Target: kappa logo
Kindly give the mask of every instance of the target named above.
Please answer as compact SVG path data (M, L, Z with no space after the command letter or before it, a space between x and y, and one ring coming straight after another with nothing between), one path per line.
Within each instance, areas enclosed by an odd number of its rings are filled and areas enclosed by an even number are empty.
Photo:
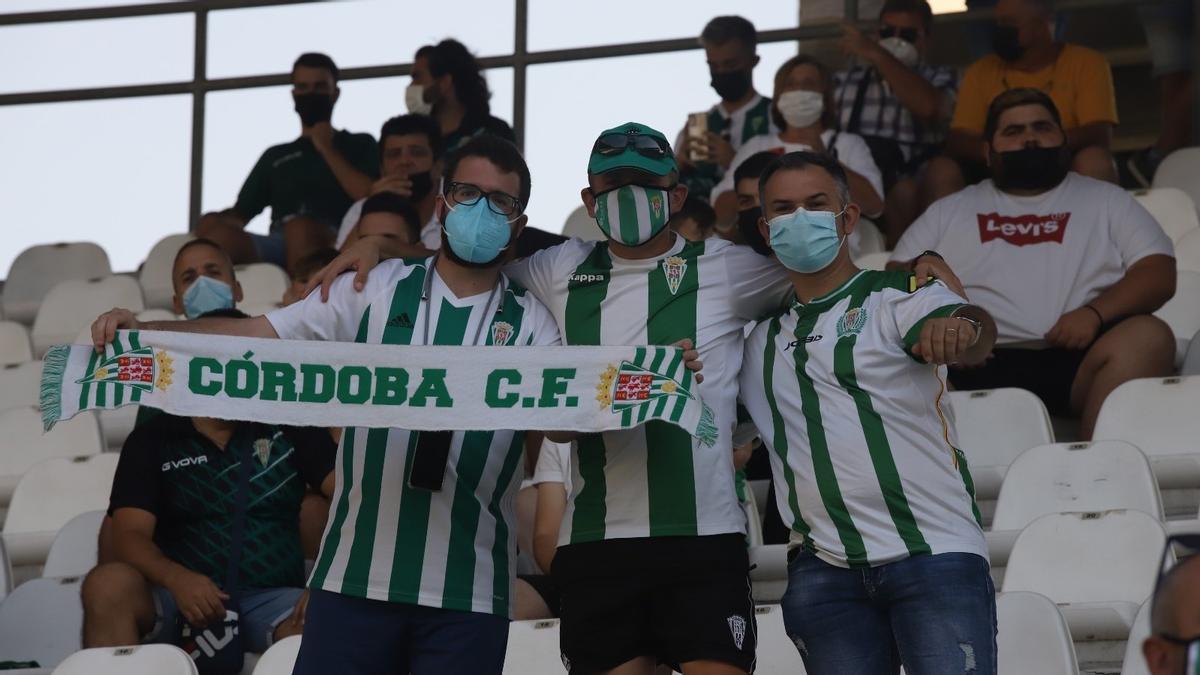
M1062 243L1071 214L1067 213L1040 215L1003 216L994 212L986 214L977 214L977 218L981 243L986 243L993 240L1000 239L1014 246L1022 246L1045 243Z
M577 272L569 275L568 279L569 283L581 285L595 283L602 283L608 280L608 274L590 273L581 273Z
M498 321L492 324L491 331L492 341L493 345L506 345L514 333L514 328L510 323L502 321Z
M408 329L413 328L413 323L407 312L403 312L388 320L386 327Z
M736 647L739 651L743 649L744 640L747 623L744 617L737 615L733 615L726 618Z
M670 256L662 261L662 267L670 293L675 296L680 286L688 266L686 260L679 256Z
M161 469L163 473L170 471L208 463L206 454L195 457L186 457L182 459L164 462Z
M837 332L838 340L848 335L857 335L861 333L869 317L869 313L865 308L857 307L849 310L837 321Z

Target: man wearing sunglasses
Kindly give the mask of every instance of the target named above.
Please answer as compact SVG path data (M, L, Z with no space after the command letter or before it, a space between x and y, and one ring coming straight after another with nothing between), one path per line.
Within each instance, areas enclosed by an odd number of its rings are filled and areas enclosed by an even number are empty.
M1171 557L1168 552L1177 545L1190 550L1191 555L1165 572L1159 579L1152 599L1151 614L1151 634L1143 644L1143 653L1151 675L1195 675L1200 672L1200 554L1200 534L1175 535L1168 539L1164 553L1164 565Z
M880 12L878 41L850 24L844 26L842 50L857 60L858 64L835 75L835 98L840 129L864 136L882 173L887 194L883 225L890 249L903 231L920 214L916 177L925 162L937 152L944 138L946 126L954 107L958 84L956 72L951 67L931 65L925 62L934 15L926 0L887 0Z

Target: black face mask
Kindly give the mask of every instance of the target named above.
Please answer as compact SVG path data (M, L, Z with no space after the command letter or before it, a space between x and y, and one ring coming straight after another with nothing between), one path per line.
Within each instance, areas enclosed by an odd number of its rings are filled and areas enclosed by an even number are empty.
M310 127L322 122L331 121L332 111L334 103L332 97L328 94L313 93L309 94L294 94L294 108L300 117L303 126Z
M772 251L761 234L758 225L762 212L761 207L756 206L747 209L739 210L737 217L737 226L745 243L752 247L757 252L765 256L772 256Z
M996 54L1003 60L1007 62L1014 62L1021 58L1025 51L1019 42L1019 29L1013 26L998 26L993 27L993 48Z
M736 101L745 96L753 86L751 70L739 70L719 73L711 73L711 80L710 84L723 101Z
M1013 189L1026 190L1048 190L1060 184L1065 178L1070 168L1070 155L1065 145L1054 147L1028 147L1018 150L1002 152L990 151L994 185L1001 190Z
M421 201L431 192L433 185L430 171L423 171L425 172L411 174L407 177L411 182L411 197L412 201L417 202Z

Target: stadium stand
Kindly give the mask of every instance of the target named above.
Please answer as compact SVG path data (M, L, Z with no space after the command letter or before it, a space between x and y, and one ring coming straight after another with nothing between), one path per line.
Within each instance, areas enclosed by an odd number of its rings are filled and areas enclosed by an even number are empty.
M1169 187L1137 191L1134 195L1136 200L1153 215L1163 229L1174 242L1178 243L1183 236L1200 228L1200 216L1192 199L1187 193L1177 188Z
M66 659L53 671L53 675L199 675L194 661L181 649L172 645L150 644L130 647L86 649L75 653Z
M93 321L99 308L125 307L137 313L144 309L140 287L134 279L122 275L84 280L75 279L64 281L51 289L38 309L31 335L35 356L42 357L50 346L68 343Z
M1177 150L1166 157L1159 166L1153 180L1153 188L1173 187L1184 191L1189 195L1198 208L1200 208L1200 147L1188 147Z
M559 620L555 619L530 621L515 621L510 624L507 653L503 671L505 675L523 675L527 673L560 673L564 671L559 651Z
M78 515L107 508L113 478L119 458L116 454L107 453L69 458L53 458L37 463L24 474L13 495L4 523L3 534L11 562L16 565L43 564L59 531Z
M0 605L0 652L5 659L17 661L35 661L42 667L53 668L81 649L82 611L80 596L81 578L74 577L61 579L33 579L18 586Z
M290 283L289 278L282 268L268 263L254 263L234 268L236 277L243 290L243 299L240 305L245 306L261 306L266 305L277 306Z
M15 407L30 406L37 406L39 402L39 392L42 369L42 362L38 360L17 364L11 364L0 367L0 411Z
M54 286L63 281L74 279L87 279L108 276L112 273L107 254L99 245L88 242L39 245L31 247L21 252L13 262L4 285L2 303L5 318L27 324L32 323L43 300Z
M184 243L193 238L191 234L173 234L165 237L156 243L151 249L139 272L138 280L142 290L146 307L171 310L173 301L174 291L172 284L172 268L175 256Z
M1009 388L966 392L950 392L949 399L953 412L959 445L967 457L975 485L977 498L983 500L996 499L1009 466L1021 453L1030 448L1051 443L1055 441L1049 416L1042 401L1029 391Z
M1176 357L1175 362L1177 367L1181 365L1192 337L1200 328L1200 271L1184 271L1178 273L1176 295L1154 314L1165 322L1171 327L1176 340Z
M1161 489L1200 487L1200 448L1196 441L1200 436L1200 377L1140 378L1121 385L1106 400L1099 415L1094 438L1124 440L1141 449L1148 457Z
M871 253L861 254L856 258L855 263L860 268L880 271L884 270L891 254L885 250Z
M1127 640L1121 671L1121 675L1150 675L1142 650L1142 643L1150 634L1150 614L1151 602L1148 600L1141 605Z
M998 630L997 641L999 675L1028 675L1035 672L1041 675L1077 675L1079 669L1074 647L1067 624L1055 603L1041 594L1029 592L1015 591L997 594L996 605Z
M301 642L301 636L291 636L280 641L271 646L258 660L253 670L253 675L291 675L297 657Z
M0 365L19 364L33 359L32 347L27 327L14 321L0 321Z
M851 250L854 255L860 257L870 254L883 252L887 250L884 236L877 225L867 219L861 219L851 238L854 245Z
M97 564L98 552L98 536L105 514L104 509L82 513L74 517L59 529L48 552L41 576L46 578L84 576Z
M1175 243L1177 270L1182 271L1200 272L1200 230L1195 230L1187 233ZM1200 298L1194 297L1190 300L1194 303L1200 303Z
M20 479L32 466L41 461L57 457L74 457L101 453L103 446L98 421L94 413L88 412L57 424L50 432L43 434L41 413L35 407L22 407L0 411L0 438L4 439L4 450L0 454L0 504L8 504Z
M1115 510L1096 513L1061 513L1040 517L1025 528L1018 537L1007 565L1002 591L1029 591L1043 594L1059 605L1075 640L1125 639L1132 627L1138 607L1152 591L1166 536L1163 524L1141 511Z
M794 644L787 634L785 628L782 608L776 604L756 607L757 638L758 644L756 659L756 673L783 673L803 675L807 672Z

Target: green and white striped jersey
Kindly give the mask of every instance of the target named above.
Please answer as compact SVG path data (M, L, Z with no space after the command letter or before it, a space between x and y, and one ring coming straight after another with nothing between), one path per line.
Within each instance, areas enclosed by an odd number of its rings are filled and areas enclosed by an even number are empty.
M572 491L560 534L560 545L607 539L658 536L689 536L744 532L745 520L734 490L731 435L735 422L736 376L741 364L745 324L782 304L790 290L782 266L748 248L713 239L693 244L677 236L670 250L655 259L627 260L611 255L607 242L586 242L576 239L537 253L505 270L548 305L570 345L664 345L689 337L699 348L705 381L695 388L714 412L719 430L718 443L706 447L682 430L657 420L632 429L580 436L572 463Z
M522 432L454 432L442 491L434 492L409 487L407 479L417 435L402 429L346 428L338 452L335 495L321 548L309 586L350 596L509 616L516 559L513 502L521 480ZM478 344L557 345L561 343L553 317L526 290L511 282L489 303L489 292L458 299L434 272L428 302L421 299L430 260L384 261L371 275L362 293L353 290L352 275L344 275L333 284L328 303L322 303L318 295L266 315L281 338L346 341L381 344L423 344L427 316L430 345L471 345L481 321L486 321Z
M769 450L778 509L793 532L793 543L802 545L829 563L844 566L875 566L923 553L969 552L988 557L966 460L956 444L952 414L944 404L944 369L918 361L910 352L927 318L948 316L965 302L937 281L917 290L909 273L862 271L836 290L805 305L794 303L791 308L759 323L747 341L740 394Z

